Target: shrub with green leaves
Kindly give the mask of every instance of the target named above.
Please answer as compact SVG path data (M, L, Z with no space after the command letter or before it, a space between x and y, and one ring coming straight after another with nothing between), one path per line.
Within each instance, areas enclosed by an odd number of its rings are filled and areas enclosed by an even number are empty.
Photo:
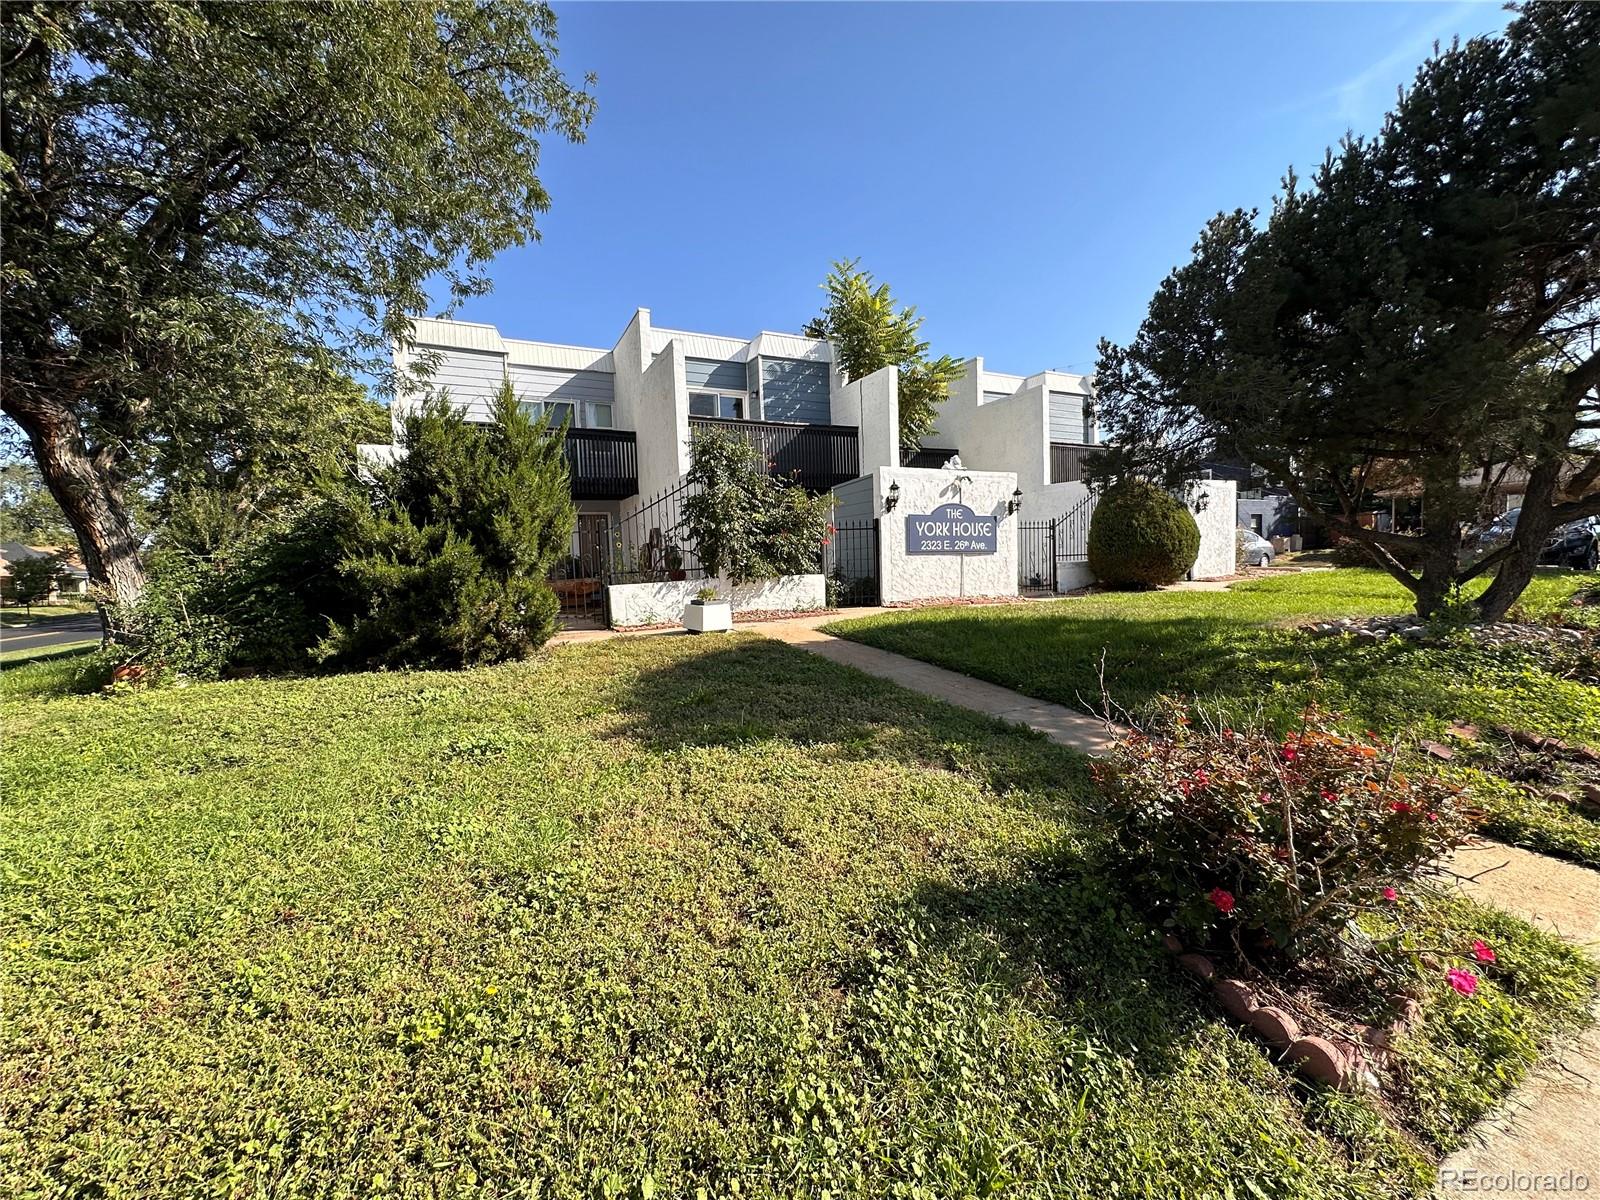
M248 528L217 553L201 554L170 545L149 556L149 582L136 604L113 606L112 619L124 639L115 653L117 666L139 666L141 677L154 680L175 676L207 680L228 673L281 673L313 669L312 648L333 622L350 619L359 609L363 598L338 567L354 498L330 483L322 497L306 501Z
M743 437L718 430L698 430L691 443L690 496L685 500L682 525L708 574L738 581L819 572L821 548L830 535L830 497L809 495L799 484L771 476L760 451Z
M1180 500L1155 485L1132 479L1108 488L1096 506L1091 522L1087 545L1088 566L1098 581L1111 587L1152 587L1167 585L1183 577L1197 559L1201 538L1194 518Z
M1463 840L1467 826L1455 788L1430 776L1409 774L1396 768L1397 747L1372 734L1357 740L1336 732L1334 716L1309 708L1299 729L1282 740L1265 730L1194 725L1181 707L1169 702L1149 732L1135 732L1119 740L1110 759L1094 764L1094 776L1107 804L1119 849L1135 891L1167 926L1197 940L1244 939L1257 951L1289 959L1340 954L1350 921L1362 912L1393 902L1417 883L1429 865Z
M559 604L546 579L555 563L569 552L575 519L562 438L549 428L548 419L530 420L506 380L493 401L491 424L470 425L441 393L406 421L402 438L404 456L377 475L373 503L353 513L339 569L365 599L358 615L336 624L313 652L319 660L345 665L446 666L502 661L528 655L556 632Z

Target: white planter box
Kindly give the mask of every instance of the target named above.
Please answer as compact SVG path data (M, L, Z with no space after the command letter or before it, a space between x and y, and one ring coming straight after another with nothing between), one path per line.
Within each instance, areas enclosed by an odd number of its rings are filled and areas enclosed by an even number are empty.
M685 605L683 613L683 624L689 631L698 633L732 631L732 603L728 601L697 602L692 601Z

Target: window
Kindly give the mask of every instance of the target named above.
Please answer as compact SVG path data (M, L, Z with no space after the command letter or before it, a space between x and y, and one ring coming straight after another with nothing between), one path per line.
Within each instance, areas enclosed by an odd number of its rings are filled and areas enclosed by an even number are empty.
M1259 536L1263 533L1263 516L1260 514L1255 514L1250 517L1252 531Z
M743 419L746 396L742 393L696 391L690 393L690 416L711 417L727 419Z
M585 401L585 426L592 428L601 428L608 429L613 427L613 406L611 402Z
M535 422L548 412L550 429L556 429L565 423L573 426L577 425L574 403L564 401L519 401L519 407Z

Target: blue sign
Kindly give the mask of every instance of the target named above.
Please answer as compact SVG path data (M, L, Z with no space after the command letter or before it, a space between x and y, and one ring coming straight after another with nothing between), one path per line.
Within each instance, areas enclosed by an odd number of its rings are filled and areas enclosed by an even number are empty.
M996 554L998 546L998 516L979 515L966 505L953 503L941 506L929 514L908 514L906 518L906 553L911 554Z

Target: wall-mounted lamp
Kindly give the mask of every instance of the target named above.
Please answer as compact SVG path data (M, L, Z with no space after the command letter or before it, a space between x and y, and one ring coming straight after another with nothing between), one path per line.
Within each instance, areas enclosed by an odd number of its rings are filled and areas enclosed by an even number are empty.
M899 486L897 482L892 482L888 490L884 503L884 509L885 513L892 512L897 506L899 499Z
M1022 508L1023 493L1019 486L1012 494L1010 501L1008 503L1008 515L1017 513Z
M1196 502L1196 512L1199 513L1206 511L1211 498L1209 491L1202 491L1199 495Z

